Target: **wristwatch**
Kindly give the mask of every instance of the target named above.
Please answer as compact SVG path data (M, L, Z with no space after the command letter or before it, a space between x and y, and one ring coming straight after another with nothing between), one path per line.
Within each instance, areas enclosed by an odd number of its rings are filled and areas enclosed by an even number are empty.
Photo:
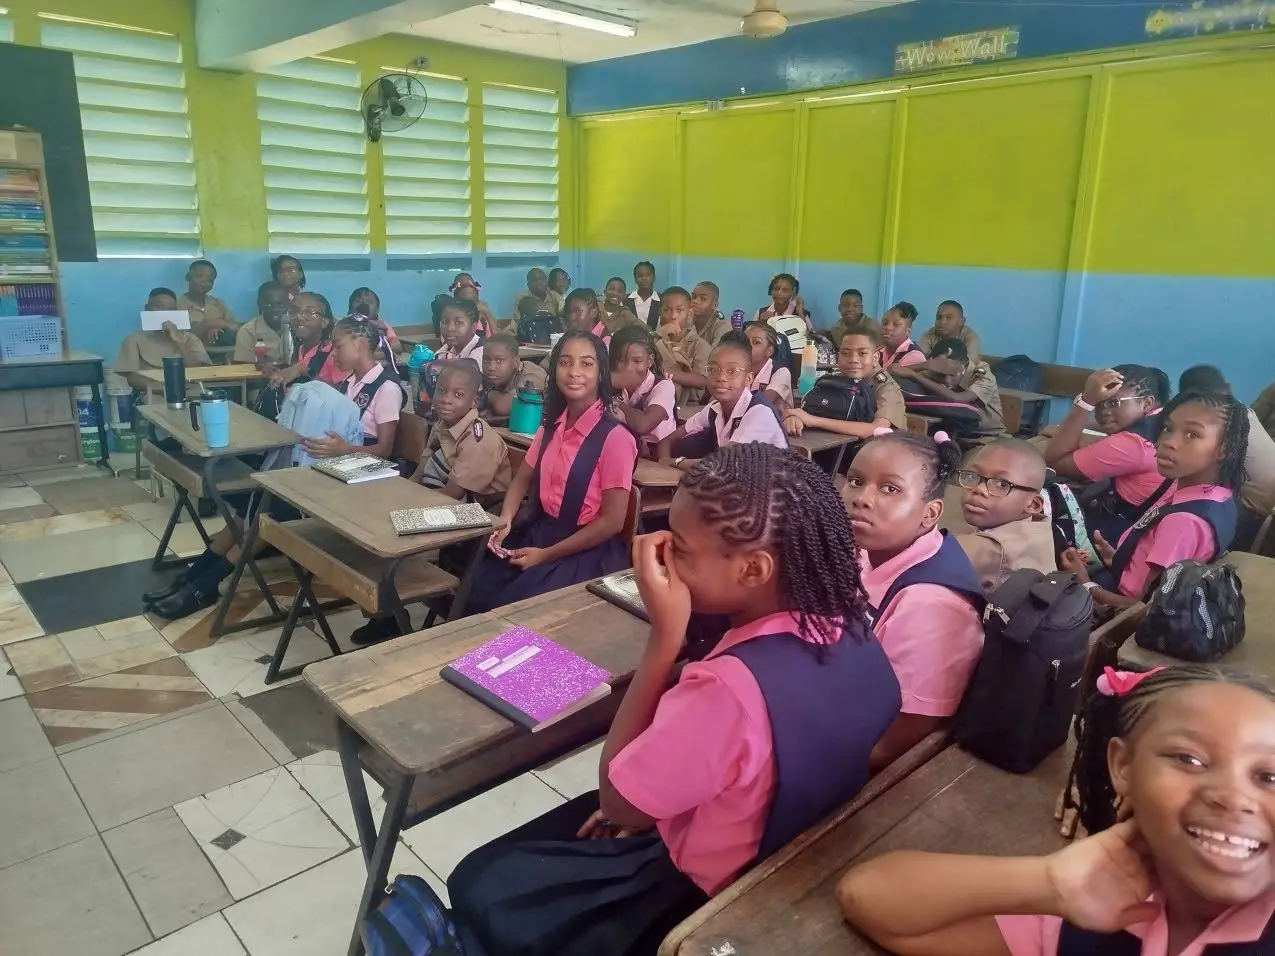
M1085 401L1082 392L1081 394L1077 394L1073 400L1073 404L1077 407L1089 413L1095 412L1095 406Z
M686 460L686 456L680 456L673 459L672 463L674 467L680 467L685 460Z

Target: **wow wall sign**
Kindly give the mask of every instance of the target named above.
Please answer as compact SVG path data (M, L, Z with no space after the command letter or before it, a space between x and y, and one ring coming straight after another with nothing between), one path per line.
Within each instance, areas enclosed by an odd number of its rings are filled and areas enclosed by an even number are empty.
M907 74L1011 58L1017 55L1020 32L1018 27L1002 27L965 34L899 45L896 49L895 74Z

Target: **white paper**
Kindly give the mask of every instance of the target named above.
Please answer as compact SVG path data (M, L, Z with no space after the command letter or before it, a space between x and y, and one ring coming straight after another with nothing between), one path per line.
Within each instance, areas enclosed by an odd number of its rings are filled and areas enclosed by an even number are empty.
M165 322L172 322L177 328L187 330L191 328L189 311L182 310L148 311L144 310L140 313L142 330L151 331L161 331Z

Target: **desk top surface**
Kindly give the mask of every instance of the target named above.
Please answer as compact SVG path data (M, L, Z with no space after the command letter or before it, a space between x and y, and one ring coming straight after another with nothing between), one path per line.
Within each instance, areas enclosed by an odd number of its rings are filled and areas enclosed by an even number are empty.
M863 440L853 436L841 434L826 430L807 426L799 436L788 435L789 447L800 454L809 454L854 443Z
M1023 402L1046 401L1052 400L1055 396L1037 392L1002 387L998 390L1002 397L1016 398Z
M71 350L58 355L21 357L0 360L0 368L15 366L30 366L87 363L101 363L104 359L96 354L80 350Z
M535 436L512 431L506 426L497 426L496 431L508 444L514 447L524 449L529 449Z
M648 459L639 458L636 463L633 479L637 486L647 488L677 488L684 474L680 469L662 464Z
M254 364L244 363L240 364L186 367L185 374L188 382L197 382L236 381L262 378L261 373ZM163 384L164 374L162 369L146 369L135 374L153 383Z
M1241 581L1245 602L1245 639L1216 663L1248 671L1268 681L1275 680L1275 559L1244 552L1230 552L1223 561L1235 567ZM1142 648L1131 638L1123 644L1119 652L1119 662L1141 669L1184 663L1177 659Z
M679 956L708 956L728 952L741 956L797 952L807 956L866 956L882 952L846 926L834 894L837 881L848 867L894 850L910 849L939 852L1017 855L1048 853L1064 845L1051 812L1065 779L1070 753L1060 749L1029 775L1013 775L985 764L955 746L948 748L779 868L693 931L678 950Z
M274 495L329 526L362 548L383 558L396 558L436 550L447 545L489 536L494 528L504 526L500 518L493 517L493 528L474 528L401 536L395 532L389 516L389 511L455 505L455 499L417 483L399 477L349 484L306 467L278 469L254 474L254 480Z
M205 458L233 456L257 453L294 445L301 441L301 436L256 413L234 403L229 403L230 425L230 443L224 447L210 449L206 442L206 432L203 427L196 431L191 428L188 406L172 410L161 402L137 406L141 415L177 440L188 453Z
M478 754L522 737L530 748L536 746L533 735L463 691L445 682L439 675L440 668L514 626L530 627L610 672L612 687L630 680L647 644L648 624L577 585L486 613L465 618L311 665L303 672L306 683L332 706L357 732L402 771L412 773L442 772ZM567 724L585 715L583 711L561 722Z

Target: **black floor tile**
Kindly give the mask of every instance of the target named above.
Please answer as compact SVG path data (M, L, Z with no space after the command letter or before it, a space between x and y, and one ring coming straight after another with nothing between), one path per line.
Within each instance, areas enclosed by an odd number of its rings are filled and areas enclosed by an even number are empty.
M46 633L55 634L123 619L143 613L142 594L172 579L180 569L157 572L151 571L151 559L138 561L17 584L17 589Z
M243 698L241 703L256 713L282 743L299 759L322 750L334 750L338 748L335 724L332 712L312 690L301 681Z

